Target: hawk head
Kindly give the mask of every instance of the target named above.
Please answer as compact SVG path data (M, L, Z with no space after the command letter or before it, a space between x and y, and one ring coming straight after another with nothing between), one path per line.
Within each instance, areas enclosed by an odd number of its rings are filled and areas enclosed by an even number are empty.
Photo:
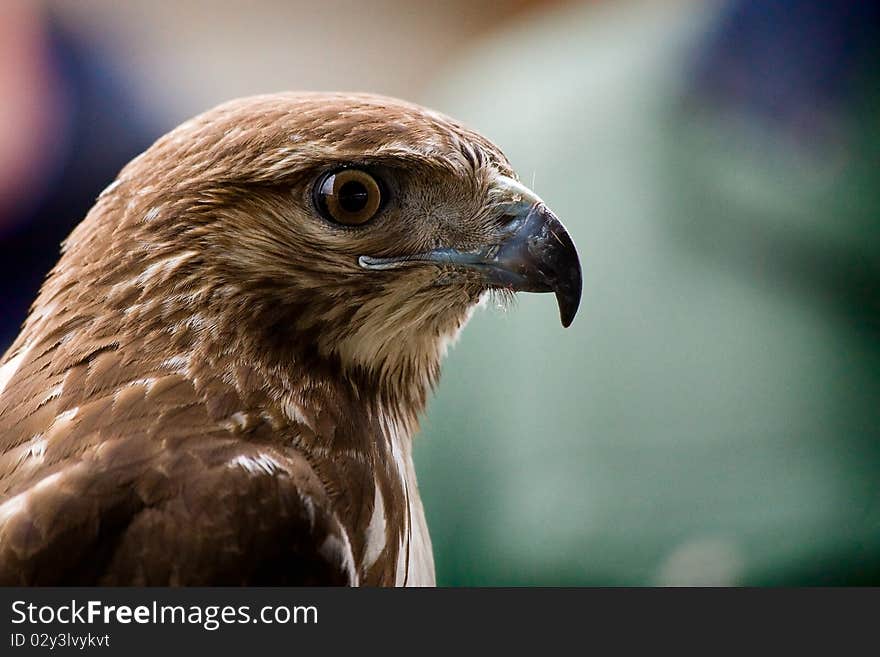
M575 245L560 223L537 197L518 182L506 159L491 143L446 117L400 101L367 95L287 94L238 100L209 111L164 136L124 169L66 241L61 259L46 281L19 337L0 365L0 582L255 583L434 583L433 557L415 476L410 439L445 350L487 290L556 292L564 326L573 321L582 282Z
M89 281L88 295L115 306L139 325L187 322L221 343L272 368L293 362L365 379L387 395L420 403L438 377L440 358L481 297L489 290L556 292L563 325L571 324L581 295L581 273L577 254L569 234L535 194L518 182L506 158L495 145L449 118L415 105L379 96L308 93L253 97L224 104L179 126L127 166L66 244L65 276Z

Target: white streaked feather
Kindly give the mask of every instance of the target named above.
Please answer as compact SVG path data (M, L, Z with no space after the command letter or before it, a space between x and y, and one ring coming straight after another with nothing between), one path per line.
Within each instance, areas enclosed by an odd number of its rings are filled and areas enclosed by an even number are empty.
M340 531L341 540L337 535L331 534L327 536L325 540L319 548L318 553L324 558L331 562L339 562L347 574L350 582L353 586L357 586L359 582L358 574L354 566L353 554L347 533L343 530Z
M2 366L0 366L0 394L4 391L7 385L14 375L31 348L27 345L22 349L12 358Z
M363 562L363 569L367 570L373 565L384 550L386 546L386 521L384 501L379 485L374 485L374 495L373 510L371 518L366 530L366 545Z
M263 474L272 475L284 468L275 459L268 455L261 453L254 457L244 455L240 455L232 459L227 463L228 467L241 467L251 474Z
M380 410L379 421L385 433L394 462L401 480L409 510L410 525L403 532L398 558L396 577L396 585L417 586L435 586L435 570L431 542L423 507L419 494L412 454L412 435L388 413Z

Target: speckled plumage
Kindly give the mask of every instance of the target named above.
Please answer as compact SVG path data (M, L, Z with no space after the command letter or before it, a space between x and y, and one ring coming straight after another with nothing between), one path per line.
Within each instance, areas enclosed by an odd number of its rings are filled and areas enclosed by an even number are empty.
M450 336L457 333L488 286L475 272L432 266L373 272L358 266L358 257L416 253L450 243L465 250L486 244L497 231L499 205L510 199L495 179L514 176L505 158L491 143L447 118L411 104L376 96L332 94L282 94L233 101L184 123L126 166L65 243L62 256L45 283L20 334L0 365L0 584L433 584L433 559L412 464L411 441ZM319 217L310 203L315 176L338 165L367 165L381 172L392 188L387 208L364 230L334 225Z

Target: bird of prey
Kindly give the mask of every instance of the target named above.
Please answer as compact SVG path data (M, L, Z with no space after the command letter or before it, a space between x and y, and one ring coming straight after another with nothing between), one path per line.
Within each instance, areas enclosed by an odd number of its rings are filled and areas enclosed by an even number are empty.
M398 100L366 94L287 93L234 100L183 123L126 166L63 245L61 258L47 278L18 337L0 362L0 584L22 585L434 585L432 549L412 461L412 435L438 377L442 358L481 299L491 290L555 292L564 326L571 324L581 297L581 270L575 247L565 228L537 196L518 181L507 159L493 143L444 115Z

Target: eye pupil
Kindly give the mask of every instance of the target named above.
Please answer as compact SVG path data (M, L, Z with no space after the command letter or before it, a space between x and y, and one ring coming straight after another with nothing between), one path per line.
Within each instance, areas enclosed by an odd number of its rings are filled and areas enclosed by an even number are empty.
M344 183L340 188L337 194L338 204L345 212L355 213L359 212L365 208L369 199L369 193L365 186L359 181L352 180Z
M376 179L366 171L358 169L345 169L326 174L318 180L314 190L316 207L324 218L335 223L353 226L364 224L376 215L382 204L382 191Z

